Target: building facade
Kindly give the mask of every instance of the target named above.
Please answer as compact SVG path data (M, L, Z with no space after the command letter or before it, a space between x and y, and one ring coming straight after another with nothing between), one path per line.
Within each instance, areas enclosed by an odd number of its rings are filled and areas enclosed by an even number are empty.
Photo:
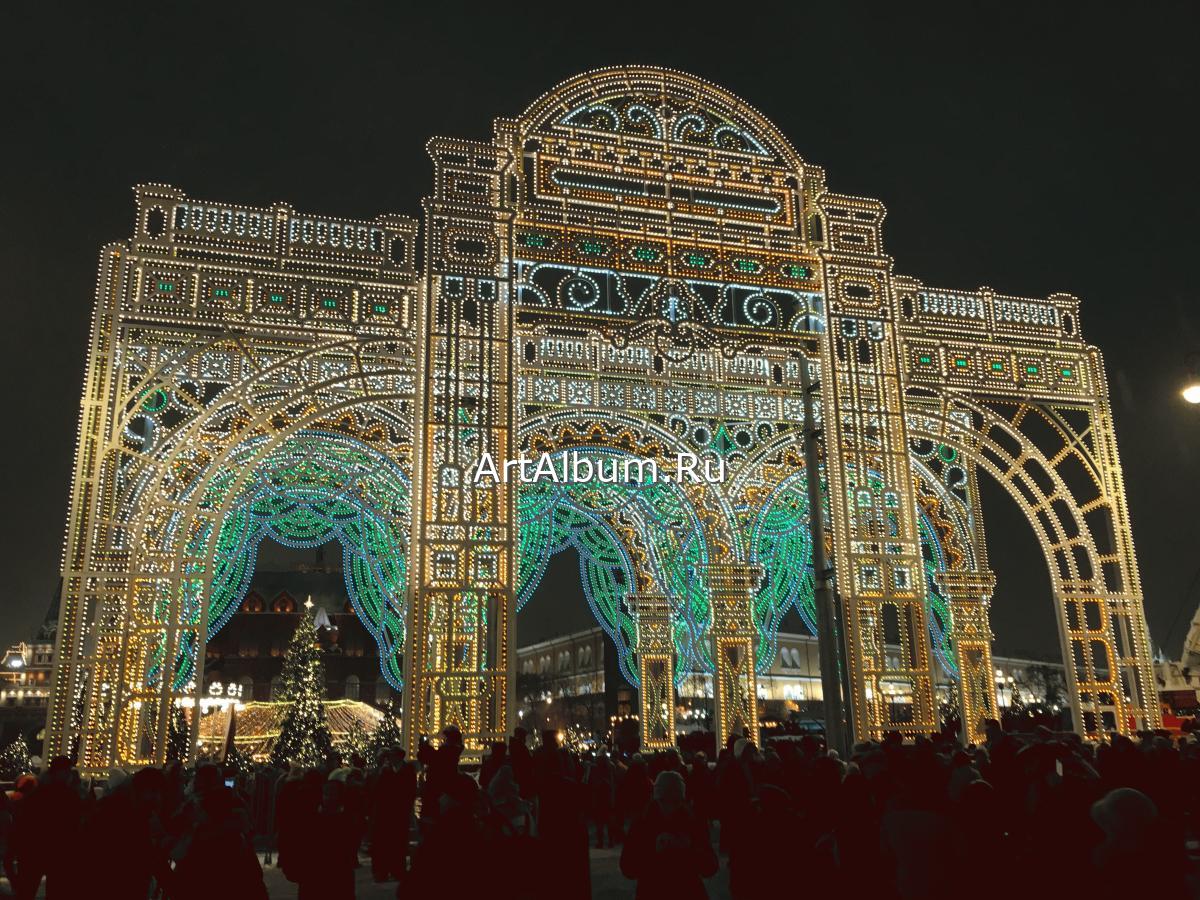
M518 703L520 721L532 729L574 730L580 736L606 739L616 722L638 714L637 689L620 675L610 641L598 626L518 648ZM812 635L780 632L778 657L757 679L758 716L764 724L780 725L790 722L823 727L824 711L817 638ZM1067 695L1066 672L1062 662L995 656L992 662L998 717L1017 708L1035 706L1053 714L1065 711ZM699 673L688 673L677 688L674 724L675 737L711 728L713 709L712 677ZM935 681L943 714L952 708L957 675L941 669ZM913 697L891 690L885 702L893 706L912 705Z
M380 670L378 647L358 617L348 595L339 555L325 554L319 549L311 560L282 569L257 568L244 599L221 631L205 646L204 691L214 682L239 685L245 702L278 700L285 654L308 603L313 605L311 613L319 624L317 631L326 678L326 697L331 700L357 700L379 707L387 705L394 694Z

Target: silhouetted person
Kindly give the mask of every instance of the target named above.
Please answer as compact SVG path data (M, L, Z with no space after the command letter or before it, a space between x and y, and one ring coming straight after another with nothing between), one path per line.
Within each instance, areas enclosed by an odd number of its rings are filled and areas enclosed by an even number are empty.
M18 897L31 898L35 896L43 879L46 883L46 897L52 900L77 897L77 877L81 876L74 851L77 846L82 808L78 774L67 757L57 757L51 763L49 769L33 790L18 805L15 816L10 851L14 891Z
M544 731L542 745L534 754L535 774L538 784L538 827L539 855L544 861L545 896L580 898L590 898L590 879L585 794L583 785L574 779L570 757L558 746L556 732Z
M495 889L488 896L503 898L524 898L537 896L544 880L541 876L542 866L539 843L534 837L532 803L521 798L519 787L513 779L511 766L503 766L490 780L486 794L488 811L485 820L491 851L488 855L495 867Z
M438 796L439 809L432 817L427 831L414 853L412 867L407 881L397 892L397 896L428 897L489 897L496 892L491 846L480 812L481 800L478 787L470 776L456 772Z
M295 883L301 883L310 862L310 836L315 825L321 798L323 778L319 772L294 766L279 789L276 804L276 811L278 842L278 864L287 879Z
M1162 820L1154 803L1144 794L1132 788L1119 788L1108 793L1091 807L1090 816L1103 833L1103 839L1092 851L1092 862L1095 868L1093 896L1112 897L1150 896L1159 897L1186 896L1186 859L1181 848L1181 835L1176 833Z
M693 813L704 822L707 828L715 814L715 779L708 767L708 760L705 753L699 751L693 756L692 763L685 776L687 794Z
M617 825L620 836L624 834L632 820L642 812L652 795L652 783L648 775L645 761L639 754L635 754L626 770L620 777L617 783L615 796Z
M345 807L348 791L345 781L330 779L323 784L320 806L315 817L309 840L309 859L299 880L298 900L352 900L355 896L355 872L359 839L357 824Z
M154 768L143 768L128 779L112 788L96 805L83 827L81 868L102 881L106 893L114 897L147 897L152 879L163 883L170 875L167 857L168 837L162 815L165 783L164 772Z
M435 748L423 737L418 750L418 760L425 769L425 782L421 792L422 804L422 818L433 818L440 814L440 799L455 781L458 774L458 763L463 750L463 741L461 733L456 726L451 725L443 729L441 744Z
M480 788L486 791L491 780L499 769L509 764L507 757L507 746L502 742L493 742L491 746L489 756L484 759L480 767L479 778Z
M198 818L171 879L170 897L174 900L209 900L214 897L243 898L247 900L267 900L267 893L248 827L248 814L240 806L233 790L222 785L216 789L204 791L200 796Z
M597 756L589 770L587 787L589 796L591 817L596 829L596 848L611 847L613 842L613 823L615 812L615 768L607 754L602 750Z
M653 801L634 821L626 838L620 861L622 874L637 881L636 900L697 900L708 896L703 880L717 873L718 861L703 823L687 808L685 781L676 771L663 771L655 780L653 790Z
M731 739L731 747L723 754L716 771L716 808L720 823L720 847L724 852L730 849L735 834L741 826L742 822L750 813L751 802L755 791L751 765L755 746L744 739Z
M416 774L412 766L403 761L404 751L393 749L382 754L380 768L375 778L371 793L370 848L373 879L378 882L404 878L412 813L417 791Z
M528 732L523 727L517 727L509 741L508 754L509 763L512 767L514 779L520 788L521 796L526 799L533 799L536 795L536 787L534 774L533 757L526 743Z
M797 842L802 829L793 810L790 797L780 788L768 784L760 790L756 803L739 830L732 835L729 863L731 896L736 900L768 896L778 884L778 866L780 860L794 859L798 853L803 853L807 848Z

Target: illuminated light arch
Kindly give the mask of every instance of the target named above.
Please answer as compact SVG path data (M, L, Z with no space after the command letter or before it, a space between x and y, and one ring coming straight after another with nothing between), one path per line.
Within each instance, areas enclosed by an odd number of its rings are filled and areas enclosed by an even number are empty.
M780 481L752 515L748 511L750 560L762 568L763 578L755 597L755 622L759 634L758 663L760 672L768 669L776 657L778 625L789 610L795 608L810 634L817 635L808 494L805 469L801 468ZM963 564L952 561L946 549L944 539L928 509L922 504L918 508L918 522L925 561L927 621L931 646L948 675L958 677L953 653L949 604L935 578L936 573ZM967 533L954 513L947 517L949 526L955 530L954 543L961 546ZM930 479L919 460L914 459L914 477Z
M398 465L366 444L336 432L306 430L294 433L254 465L254 478L244 485L217 532L215 567L206 604L206 640L210 640L237 610L250 587L259 545L265 538L296 549L313 549L336 539L343 548L343 570L350 603L378 647L382 675L397 690L401 690L407 579L406 547L410 509L408 480ZM226 467L211 480L210 487L223 494L220 482L232 480L252 455L252 445L268 440L258 436L231 454ZM192 674L194 656L180 650L175 676L176 686L182 686Z
M143 454L131 448L126 428L117 438L125 447L114 459L113 481L124 486L116 505L131 510L130 526L111 535L115 547L128 542L135 577L126 600L137 628L129 692L133 699L108 734L120 759L131 761L153 757L153 740L166 738L155 722L166 721L161 699L202 680L203 635L229 611L230 585L243 576L253 540L236 541L242 552L224 556L220 535L236 525L244 503L256 499L255 486L261 473L283 459L309 435L322 432L345 449L353 445L368 448L379 466L386 457L390 475L376 484L400 496L412 427L397 412L412 396L389 389L406 380L404 370L388 366L395 361L395 341L344 340L324 342L278 357L265 365L238 342L205 342L183 348L129 390L128 419L146 413L142 400L192 367L189 363L218 347L245 360L246 378L223 389L208 405L196 405L172 423L171 438ZM381 607L378 625L372 623L370 595L400 581L399 567L375 569L381 584L372 589L368 561L355 553L348 582L357 582L365 625L384 649L403 633L402 624ZM394 650L380 664L386 678L398 678ZM317 381L297 376L304 369L328 374ZM224 607L210 615L206 605L213 600ZM179 560L164 570L160 560ZM168 678L163 662L173 660Z
M949 448L992 476L1016 502L1036 535L1048 568L1062 644L1068 687L1074 707L1082 710L1086 721L1081 724L1087 733L1116 729L1131 715L1146 715L1146 686L1153 683L1147 655L1140 652L1145 633L1141 608L1112 598L1121 593L1121 585L1106 581L1106 559L1099 551L1085 510L1111 513L1116 501L1108 496L1099 465L1090 459L1080 438L1065 441L1057 458L1048 458L1021 428L1026 416L1044 416L1048 421L1057 422L1051 411L1029 403L1015 403L1011 418L970 397L952 393L933 402L918 393L908 421L910 439ZM1081 499L1065 481L1058 468L1066 457L1078 458L1095 483L1097 496ZM1118 569L1113 579L1130 578ZM1096 419L1106 414L1097 409Z
M572 548L579 552L581 581L586 600L604 631L616 645L621 673L632 685L638 685L636 627L624 602L631 592L649 586L667 596L671 605L677 662L676 682L693 670L712 670L711 656L705 641L713 613L703 575L708 552L702 523L679 485L646 480L640 482L609 484L560 484L541 482L521 485L518 491L518 517L521 539L517 598L518 612L533 594L553 554ZM553 455L558 466L571 450L595 464L609 466L640 458L634 454L600 446L578 445Z
M938 726L928 584L937 554L924 534L963 530L944 498L922 516L911 438L934 440L1002 479L1034 524L1052 569L1078 728L1088 735L1159 723L1141 593L1101 357L1079 334L1079 300L1063 293L1039 299L933 288L895 272L884 243L882 203L826 189L824 170L804 163L771 123L730 92L684 73L633 65L584 73L554 88L515 119L498 119L491 141L432 138L433 192L425 202L423 269L415 268L418 222L393 215L358 222L197 200L168 185L138 186L135 230L128 240L103 248L79 432L46 752L74 752L88 773L165 759L165 718L180 700L162 661L199 652L207 626L207 588L217 569L219 531L259 462L298 431L324 429L363 439L410 474L413 494L406 664L406 743L456 723L475 754L513 726L510 615L515 614L521 533L515 485L470 485L462 479L482 449L510 459L521 449L527 422L592 417L600 437L545 428L536 437L552 453L576 443L632 452L683 445L758 469L715 490L687 490L709 550L702 574L711 600L715 729L757 735L755 653L789 587L757 606L753 515L794 465L751 466L757 448L795 437L802 421L801 365L819 366L833 566L842 598L845 669L857 735L924 734ZM962 699L965 724L994 708L986 602L995 585L976 529L976 558L934 573L954 612L950 647L970 665L973 700ZM632 597L655 676L654 697L666 697L674 651L667 599L651 590ZM210 481L235 447L264 438L228 485ZM644 548L637 528L618 526L636 578ZM882 704L882 685L902 686L911 703ZM619 555L595 532L610 575ZM882 490L854 483L857 473L878 473ZM912 639L883 652L896 626ZM1096 497L1071 490L1093 481Z

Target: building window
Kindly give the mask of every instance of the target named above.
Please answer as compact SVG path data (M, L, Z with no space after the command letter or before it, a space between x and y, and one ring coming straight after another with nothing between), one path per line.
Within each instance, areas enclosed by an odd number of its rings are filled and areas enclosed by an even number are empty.
M360 680L358 676L354 675L349 675L345 680L345 699L358 700L360 697Z

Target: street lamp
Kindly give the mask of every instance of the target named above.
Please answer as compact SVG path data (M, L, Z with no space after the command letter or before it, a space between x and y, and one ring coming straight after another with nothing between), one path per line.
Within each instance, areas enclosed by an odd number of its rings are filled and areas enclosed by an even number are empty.
M850 744L841 693L841 661L836 639L836 598L833 587L834 571L826 552L822 493L820 479L818 443L822 433L816 425L814 406L816 394L821 386L810 377L808 354L800 353L800 369L804 419L805 469L808 496L811 555L814 577L814 598L817 616L819 666L823 693L826 746L847 758Z
M1180 392L1187 403L1195 405L1200 404L1200 354L1192 353L1187 358L1188 381Z

